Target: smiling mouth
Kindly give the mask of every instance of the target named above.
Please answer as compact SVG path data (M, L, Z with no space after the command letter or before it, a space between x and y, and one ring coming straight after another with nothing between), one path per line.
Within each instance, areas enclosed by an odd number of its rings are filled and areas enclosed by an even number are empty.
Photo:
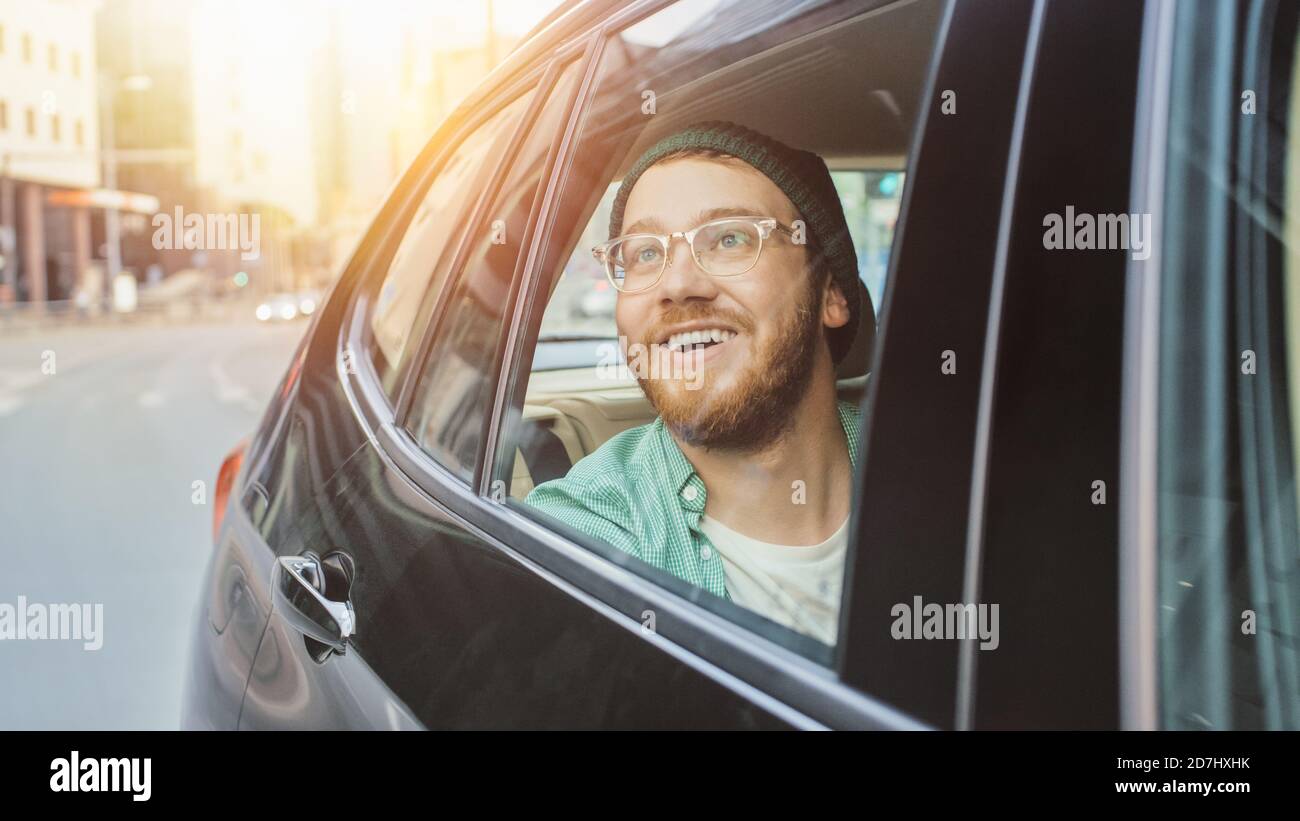
M671 352L687 352L700 351L726 342L736 336L736 332L721 328L708 328L697 330L680 332L671 335L662 343Z

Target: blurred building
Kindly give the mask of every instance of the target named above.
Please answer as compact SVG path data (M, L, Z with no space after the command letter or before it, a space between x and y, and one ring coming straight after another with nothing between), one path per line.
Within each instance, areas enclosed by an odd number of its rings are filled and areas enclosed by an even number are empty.
M194 125L193 72L190 43L193 27L192 7L182 0L103 0L95 21L104 137L105 163L112 163L118 189L145 193L156 198L159 213L171 215L178 206L187 212L201 209L194 173ZM203 252L168 246L155 247L151 214L129 213L121 215L121 267L145 283L188 268L202 268L206 263Z
M390 187L427 143L438 126L518 42L519 34L490 31L489 4L471 3L451 11L445 5L378 3L345 5L336 3L321 7L324 20L321 45L314 53L312 115L319 223L330 242L330 264L337 264L359 237ZM482 32L466 31L467 22L481 26ZM535 17L548 10L543 2Z
M295 290L313 285L314 263L315 226L319 223L311 95L316 79L311 55L322 39L328 8L327 3L267 2L260 0L197 0L191 48L196 71L193 92L196 136L196 177L206 212L256 214L260 225L260 248L255 260L226 258L225 265L236 264L248 274L254 290L264 292Z
M0 258L0 304L71 297L89 270L92 258L91 211L103 198L97 149L98 131L94 17L99 0L0 0Z
M207 272L214 283L247 282L261 292L317 287L332 276L388 190L448 114L512 48L519 34L494 31L491 0L458 6L385 0L0 0L0 302L72 299L97 304L106 293L106 273L126 272L148 285L189 268ZM177 241L181 234L156 229L192 215L208 220L256 214L261 232L258 252ZM529 14L517 8L499 19L518 28Z

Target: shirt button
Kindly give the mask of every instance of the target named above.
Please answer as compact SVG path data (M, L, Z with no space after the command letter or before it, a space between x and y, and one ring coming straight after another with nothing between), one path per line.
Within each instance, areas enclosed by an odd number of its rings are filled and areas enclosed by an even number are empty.
M712 549L707 545L703 545L700 550L700 556L702 560L707 561L711 559L712 555Z
M688 485L682 490L681 494L684 499L689 502L693 502L697 499L698 493L697 489L692 485Z

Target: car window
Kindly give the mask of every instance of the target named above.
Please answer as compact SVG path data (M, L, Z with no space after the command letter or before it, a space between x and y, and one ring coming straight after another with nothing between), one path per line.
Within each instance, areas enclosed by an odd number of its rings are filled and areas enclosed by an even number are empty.
M507 163L509 170L495 199L477 222L468 257L435 330L433 341L416 387L412 409L406 424L420 445L446 467L468 481L473 477L482 434L494 393L500 339L505 317L510 314L513 278L529 237L530 215L555 142L567 117L578 65L572 62L562 74L517 152Z
M1255 9L1230 5L1180 8L1175 22L1164 246L1167 250L1161 265L1160 376L1157 476L1157 612L1159 723L1166 729L1300 729L1300 533L1297 469L1300 459L1300 225L1300 101L1297 97L1297 10L1288 3ZM1227 114L1207 117L1205 107L1221 102Z
M829 665L836 639L854 464L862 437L860 410L876 329L875 303L882 298L910 143L943 3L900 2L868 15L863 4L785 6L704 0L676 4L612 36L606 45L544 254L534 313L536 340L514 378L493 476L494 497L622 564L789 648ZM757 147L776 141L794 176L762 172L768 181L796 179L788 190L806 204L766 223L727 220L771 217L703 207L723 225L671 259L698 265L727 266L722 249L752 249L747 263L716 273L743 288L762 282L747 310L787 329L821 293L813 277L830 276L858 302L857 335L835 336L840 365L819 367L817 422L826 437L813 449L837 461L835 473L786 482L783 505L806 505L806 484L837 508L799 542L744 527L718 502L727 492L748 493L736 459L707 483L697 463L703 450L737 455L772 446L774 433L755 446L749 425L720 413L707 442L743 441L732 448L689 442L652 401L630 367L626 321L653 322L662 309L653 297L622 313L627 278L591 252L610 239L611 218L621 182L644 153L673 135L698 134L702 124ZM762 202L767 209L793 207L789 194L766 199L775 188L727 188L741 179L732 175L708 196ZM807 350L816 350L824 333L819 324L799 326ZM712 297L680 297L674 310L710 310ZM729 344L725 330L678 345L702 346ZM776 405L768 420L793 413ZM664 203L681 191L668 182ZM729 316L749 317L732 301ZM752 395L737 396L734 407L743 408ZM737 170L724 159L713 168Z
M455 253L460 232L464 230L466 218L532 97L531 91L516 98L465 137L438 170L410 221L374 297L374 305L369 320L371 340L370 353L377 374L390 398L396 399L399 367L426 292L436 293L445 279Z

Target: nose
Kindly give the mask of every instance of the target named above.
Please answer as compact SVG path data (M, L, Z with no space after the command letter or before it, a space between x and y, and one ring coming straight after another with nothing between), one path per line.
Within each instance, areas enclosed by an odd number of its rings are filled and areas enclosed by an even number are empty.
M717 293L713 278L700 268L693 256L689 243L680 237L674 237L670 243L667 266L659 284L661 302L682 302L692 299L712 299Z

